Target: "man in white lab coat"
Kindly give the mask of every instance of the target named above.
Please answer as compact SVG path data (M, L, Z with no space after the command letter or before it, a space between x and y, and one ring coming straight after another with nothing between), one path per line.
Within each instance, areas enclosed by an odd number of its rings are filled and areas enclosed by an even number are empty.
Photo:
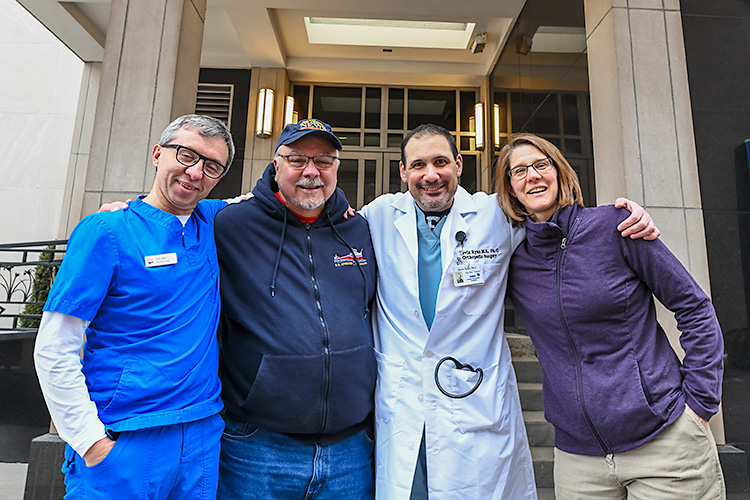
M457 184L463 168L453 137L442 127L429 124L415 128L403 141L400 169L401 178L408 186L408 192L381 196L361 210L368 221L378 262L377 302L373 318L378 372L376 391L376 499L401 500L429 498L433 500L478 499L536 499L533 469L509 348L504 335L504 301L510 256L524 236L523 229L512 229L493 195L478 193L471 195ZM658 233L647 214L623 236L633 233ZM636 222L644 212L639 208L632 218Z

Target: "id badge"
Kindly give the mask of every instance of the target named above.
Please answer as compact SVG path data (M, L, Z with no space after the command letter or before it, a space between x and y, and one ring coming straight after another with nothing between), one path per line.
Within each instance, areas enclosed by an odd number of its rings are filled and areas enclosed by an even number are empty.
M460 253L457 258L453 273L454 285L458 287L484 284L482 265L479 263L463 259Z
M165 266L176 264L178 262L177 258L177 254L173 252L164 254L147 256L144 257L146 267L149 268Z

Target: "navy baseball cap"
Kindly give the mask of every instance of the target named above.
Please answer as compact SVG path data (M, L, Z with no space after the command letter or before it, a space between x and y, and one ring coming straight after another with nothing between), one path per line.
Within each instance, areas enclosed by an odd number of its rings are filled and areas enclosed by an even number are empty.
M332 131L331 127L327 124L317 119L311 118L303 120L296 124L287 124L281 133L277 144L277 148L282 145L287 145L294 142L308 134L312 133L320 136L327 140L338 150L342 150L342 145L340 141Z

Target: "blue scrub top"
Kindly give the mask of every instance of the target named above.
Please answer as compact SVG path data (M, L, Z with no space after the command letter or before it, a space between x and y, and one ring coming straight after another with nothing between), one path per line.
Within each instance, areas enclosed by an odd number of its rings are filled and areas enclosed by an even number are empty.
M436 311L436 304L439 287L442 279L441 244L440 235L447 217L443 217L434 229L430 229L425 220L425 214L415 203L417 222L418 248L418 276L419 298L422 311L428 330L431 329Z
M204 200L199 203L184 227L177 217L137 199L124 211L91 214L78 224L69 240L66 254L44 308L90 321L83 357L83 370L90 395L98 409L100 419L112 430L123 431L194 421L217 413L221 409L216 332L219 315L219 274L213 232L214 215L227 204L219 200ZM165 265L152 266L145 262L160 259Z

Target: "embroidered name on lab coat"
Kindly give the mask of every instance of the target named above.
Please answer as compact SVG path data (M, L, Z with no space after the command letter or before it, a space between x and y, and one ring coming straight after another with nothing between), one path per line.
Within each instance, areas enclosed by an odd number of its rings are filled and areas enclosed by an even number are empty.
M480 249L461 249L460 254L461 259L465 260L488 259L494 259L500 255L500 248L484 248Z

